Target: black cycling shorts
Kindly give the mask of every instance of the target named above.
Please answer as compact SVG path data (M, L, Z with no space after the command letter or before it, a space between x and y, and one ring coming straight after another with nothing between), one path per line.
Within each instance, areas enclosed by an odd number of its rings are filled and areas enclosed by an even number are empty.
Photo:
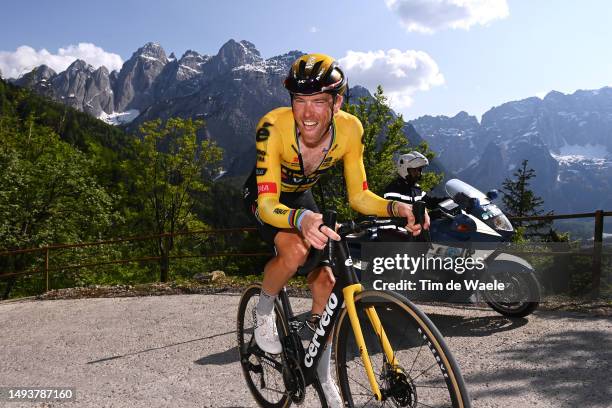
M264 222L259 216L257 205L257 190L255 170L253 171L245 183L243 189L243 199L247 212L255 219L258 230L263 240L272 248L274 248L274 239L276 235L283 228L278 228ZM310 189L306 191L294 193L288 192L281 192L279 199L280 202L290 208L296 209L301 208L308 209L318 214L319 210Z

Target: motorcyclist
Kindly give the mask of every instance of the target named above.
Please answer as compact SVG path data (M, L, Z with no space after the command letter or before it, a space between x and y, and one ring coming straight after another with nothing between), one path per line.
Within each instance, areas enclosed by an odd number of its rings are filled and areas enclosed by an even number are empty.
M421 153L417 151L412 151L397 158L396 165L396 169L398 176L384 189L384 198L403 202L408 204L412 204L417 201L423 201L428 209L432 209L445 199L435 197L428 195L422 189L418 183L422 176L422 172L425 167L429 165L428 159Z

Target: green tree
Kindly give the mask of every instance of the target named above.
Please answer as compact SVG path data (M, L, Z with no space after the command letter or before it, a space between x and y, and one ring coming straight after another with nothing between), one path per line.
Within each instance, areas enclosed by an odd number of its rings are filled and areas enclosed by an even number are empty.
M346 111L356 116L363 124L364 166L366 171L369 189L378 194L382 194L385 188L396 175L394 160L397 156L412 150L418 150L424 154L431 160L435 155L424 142L419 147L411 147L404 131L406 125L401 115L395 116L391 109L380 85L372 98L360 98L357 105L346 105ZM354 218L355 212L349 207L343 172L343 166L340 164L324 176L314 191L317 202L325 209L333 209L338 212L340 219ZM442 175L427 171L423 176L422 185L425 189L429 189L441 181Z
M49 244L81 242L99 238L120 219L112 209L113 199L97 181L93 173L92 162L86 155L60 139L58 135L48 127L38 125L33 115L22 121L14 116L8 115L0 120L0 168L0 250L11 250L44 246ZM2 261L8 270L23 270L35 261L31 255L18 255L8 260L5 256ZM15 280L11 279L5 288L4 297L8 296Z
M208 191L214 177L219 173L222 156L222 151L214 142L207 140L198 143L196 134L199 128L203 126L203 122L186 119L174 118L162 123L159 119L145 123L139 128L143 138L136 141L136 159L126 163L132 176L134 197L141 203L131 215L131 221L145 231L152 231L156 234L169 234L185 230L203 228L203 224L197 217L194 210L196 203L195 194ZM170 234L158 239L156 243L157 254L160 258L160 279L163 283L168 280L170 254L175 244L175 238Z
M544 204L543 199L535 194L530 188L530 180L536 177L535 169L528 168L528 160L523 160L520 167L513 173L514 179L507 178L502 184L503 202L507 213L512 217L525 217L547 215L553 214L552 211L546 213L542 208ZM526 237L544 237L550 235L552 221L514 221L514 224L517 228L517 240L521 240L523 235ZM549 230L546 232L541 232L545 229Z

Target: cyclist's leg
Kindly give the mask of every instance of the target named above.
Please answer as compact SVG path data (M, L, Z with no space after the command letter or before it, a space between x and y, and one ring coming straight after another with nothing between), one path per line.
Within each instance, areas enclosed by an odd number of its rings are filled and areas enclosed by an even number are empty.
M262 287L265 292L270 295L275 296L280 292L287 282L295 273L299 266L303 264L308 253L308 246L296 231L288 230L279 230L274 237L274 244L277 254L264 266L264 275Z
M310 273L308 277L309 285L313 295L312 314L321 315L333 289L335 282L335 278L330 267L323 267ZM325 348L322 353L317 368L317 374L327 401L329 407L337 408L343 406L338 388L331 372L331 366L332 336L330 336Z
M307 280L313 296L312 311L313 314L321 315L329 298L335 283L335 278L330 268L328 267L323 267L311 272L308 276Z
M255 331L255 338L259 347L268 353L277 354L281 352L282 348L276 325L276 318L273 312L274 304L277 295L297 269L305 260L308 250L304 242L297 233L286 230L277 230L275 234L274 239L277 255L268 262L265 267L261 293L256 310L257 325Z

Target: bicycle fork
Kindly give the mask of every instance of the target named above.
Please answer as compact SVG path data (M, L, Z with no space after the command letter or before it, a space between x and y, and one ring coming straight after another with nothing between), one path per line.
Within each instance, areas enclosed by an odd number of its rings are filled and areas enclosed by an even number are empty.
M382 401L383 397L377 382L364 339L360 323L358 318L354 299L355 295L363 291L362 285L358 283L347 286L343 289L343 293L345 301L345 305L360 354L373 394L378 401ZM395 368L396 362L395 355L390 344L377 313L373 306L369 306L365 310L367 316L376 334L381 342L382 348L389 363Z

